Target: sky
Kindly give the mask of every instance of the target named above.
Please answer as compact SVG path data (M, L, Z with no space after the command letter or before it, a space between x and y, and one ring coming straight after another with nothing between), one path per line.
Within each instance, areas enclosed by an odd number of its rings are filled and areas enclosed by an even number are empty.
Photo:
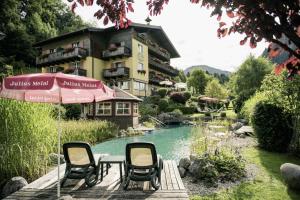
M177 58L171 60L171 65L180 69L184 69L190 66L197 65L206 65L228 71L235 71L247 57L251 54L258 56L262 54L263 50L267 47L267 43L263 41L258 44L256 48L251 49L248 43L242 46L238 42L245 37L235 33L220 39L217 36L217 31L219 24L215 17L210 17L211 10L202 7L198 4L191 4L189 0L171 0L168 5L164 7L162 14L157 16L149 16L152 20L150 25L157 25L162 27L177 50L181 57ZM75 13L81 16L84 21L96 23L99 28L106 28L103 24L102 20L98 20L92 15L100 8L95 4L90 7L85 6L81 7L78 3L78 7L75 9ZM133 5L134 13L128 15L129 19L137 23L146 23L145 20L149 14L146 4L146 0L136 0ZM62 1L67 2L67 0Z

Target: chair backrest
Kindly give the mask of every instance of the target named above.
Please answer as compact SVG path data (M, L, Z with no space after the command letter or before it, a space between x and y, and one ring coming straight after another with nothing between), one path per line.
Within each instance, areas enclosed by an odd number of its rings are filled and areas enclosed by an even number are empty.
M148 168L156 164L157 164L157 156L156 149L153 143L140 142L137 142L133 143L128 143L126 146L126 162L131 165L136 167L143 168Z
M63 151L65 159L67 164L70 164L76 166L83 166L95 164L94 158L92 153L91 148L89 144L84 142L69 142L71 143L67 143L63 144Z

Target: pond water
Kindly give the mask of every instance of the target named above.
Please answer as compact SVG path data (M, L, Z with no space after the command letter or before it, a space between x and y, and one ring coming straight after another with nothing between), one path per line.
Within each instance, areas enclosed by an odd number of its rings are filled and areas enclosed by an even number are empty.
M192 127L186 126L181 126L179 127L174 127L166 128L155 130L150 133L146 133L145 135L129 137L116 138L96 145L92 147L93 153L107 153L111 155L125 155L125 147L127 143L134 142L151 142L155 144L157 152L161 155L163 159L177 160L175 161L179 162L180 158L188 156L190 151L189 147L191 136L191 131Z

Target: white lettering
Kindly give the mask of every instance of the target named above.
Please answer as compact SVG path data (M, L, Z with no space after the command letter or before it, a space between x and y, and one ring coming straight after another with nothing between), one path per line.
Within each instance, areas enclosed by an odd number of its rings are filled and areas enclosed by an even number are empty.
M33 86L47 86L49 84L48 81L34 81L33 84Z
M12 81L10 84L11 87L16 86L26 87L27 86L31 86L31 83L30 82L18 81Z
M78 83L70 81L65 81L64 80L63 85L75 87L80 87L80 83Z

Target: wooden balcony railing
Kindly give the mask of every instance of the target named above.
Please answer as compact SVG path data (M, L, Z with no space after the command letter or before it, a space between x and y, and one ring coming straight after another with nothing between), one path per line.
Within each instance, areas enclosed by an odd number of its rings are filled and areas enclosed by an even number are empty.
M117 49L108 49L103 51L102 54L103 58L109 58L121 56L129 56L131 55L131 51L128 47L122 46L120 47L115 48Z
M168 64L156 58L149 56L149 67L155 69L159 71L161 71L171 76L177 76L179 72L179 71Z
M165 60L170 60L171 57L169 52L165 49L161 47L156 43L155 43L149 39L145 38L144 36L142 37L141 35L137 34L136 36L135 34L135 39L136 39L146 44L147 44L149 52L152 53L153 53L157 56L158 56L164 59Z
M109 78L124 77L129 77L129 70L131 70L127 67L117 67L119 68L115 68L105 69L103 72L103 77L105 78Z
M86 57L88 54L87 49L82 48L78 47L73 47L75 48L64 49L60 51L48 54L43 55L37 58L36 61L37 66L46 66L55 65L63 63L72 61L79 60Z

